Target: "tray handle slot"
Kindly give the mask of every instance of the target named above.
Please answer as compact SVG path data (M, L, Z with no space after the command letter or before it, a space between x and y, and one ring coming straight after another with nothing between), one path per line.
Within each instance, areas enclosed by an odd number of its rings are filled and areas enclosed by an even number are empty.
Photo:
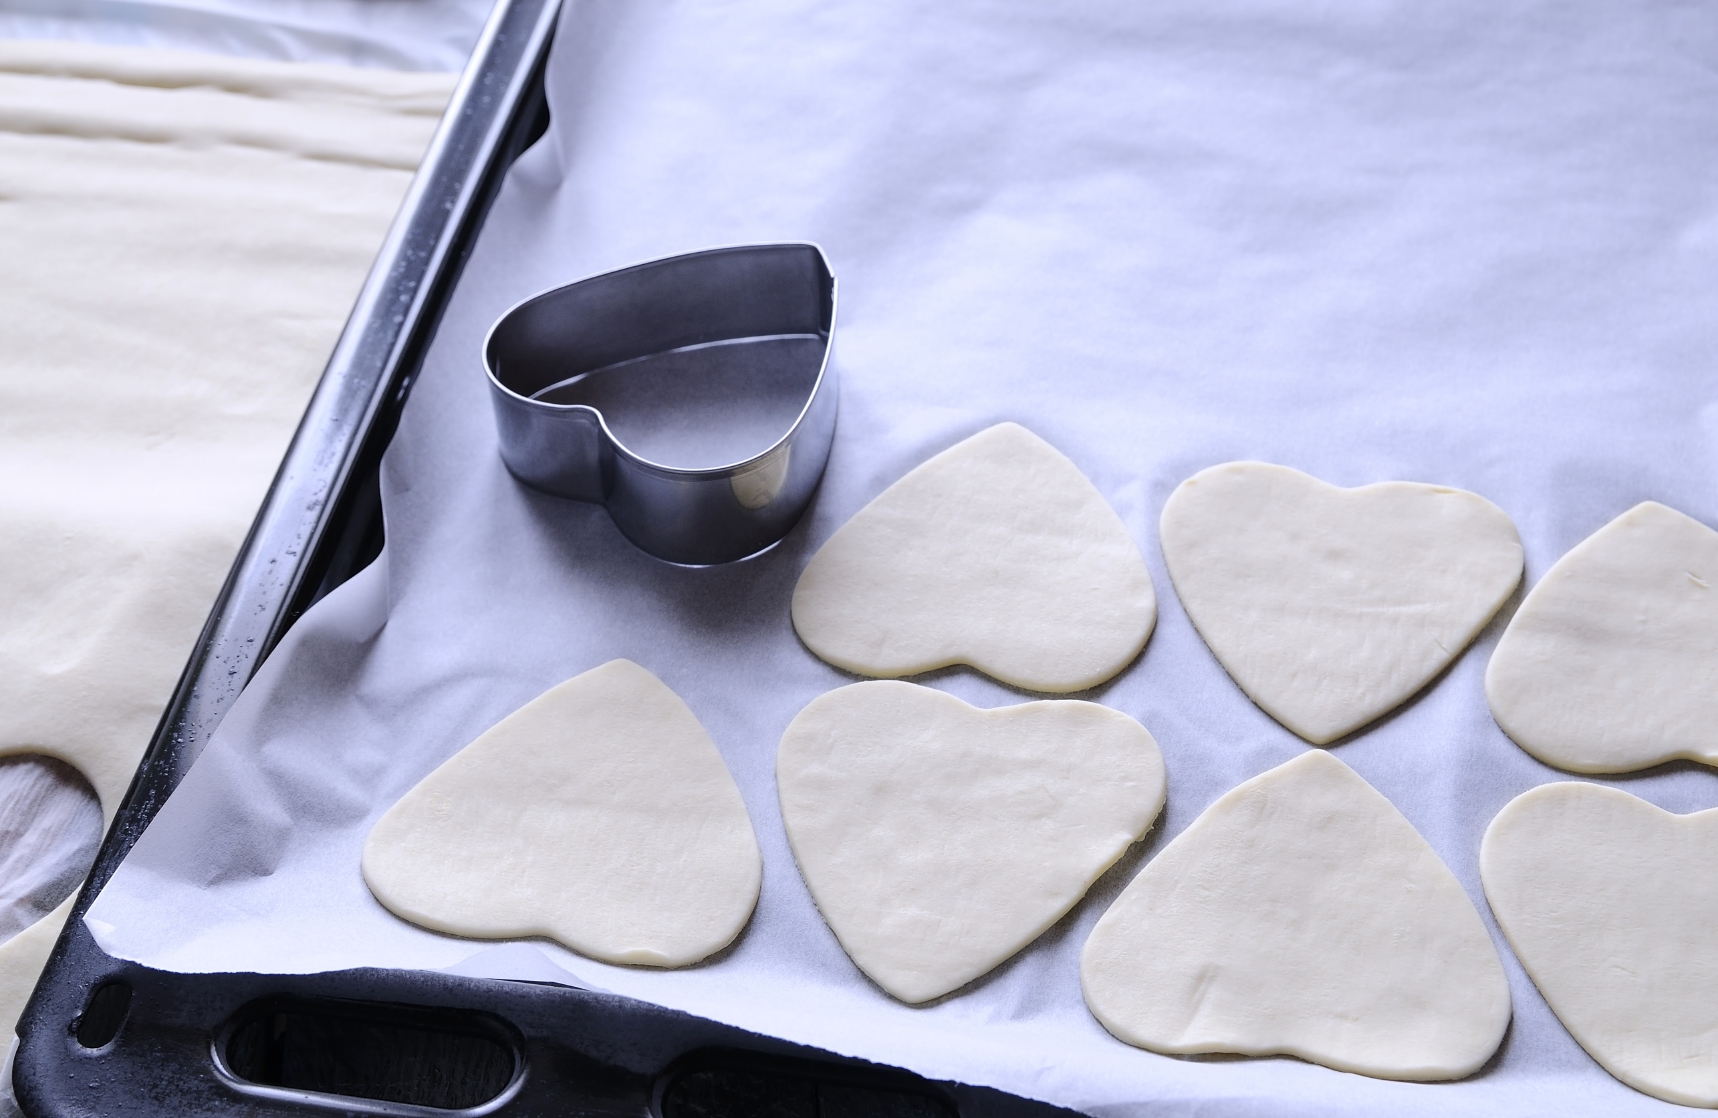
M522 1077L525 1066L518 1037L501 1019L477 1010L406 1006L332 999L265 998L243 1007L217 1035L214 1048L217 1068L241 1091L278 1097L285 1093L350 1112L354 1100L370 1100L364 1111L383 1114L486 1113L506 1099Z
M84 1011L74 1022L73 1033L76 1040L84 1048L93 1050L104 1048L115 1039L129 1012L132 996L131 986L120 979L101 984L95 989Z

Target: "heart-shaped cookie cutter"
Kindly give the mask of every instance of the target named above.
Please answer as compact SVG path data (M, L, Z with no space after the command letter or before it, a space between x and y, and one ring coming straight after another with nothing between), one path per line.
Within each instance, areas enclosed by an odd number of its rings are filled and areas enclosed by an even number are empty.
M805 242L716 248L648 262L561 286L518 303L492 326L483 348L503 460L513 475L528 486L558 496L603 504L622 533L642 550L672 563L703 566L741 559L773 546L794 526L808 504L827 463L836 418L835 372L827 365L835 318L836 283L820 247ZM667 394L703 407L675 407Z

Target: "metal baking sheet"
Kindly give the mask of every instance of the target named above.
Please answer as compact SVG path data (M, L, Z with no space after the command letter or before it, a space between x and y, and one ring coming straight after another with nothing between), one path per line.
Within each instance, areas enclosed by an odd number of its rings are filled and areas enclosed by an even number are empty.
M1082 5L1052 11L878 4L759 11L715 5L581 3L569 9L547 82L554 128L511 174L455 293L382 470L389 536L384 565L344 585L295 627L89 920L107 950L166 969L319 971L356 966L526 966L395 921L369 899L355 868L368 823L439 761L542 688L619 654L644 663L689 701L735 771L766 854L764 896L746 936L714 964L670 974L601 966L542 943L531 956L577 980L762 1033L1101 1113L1654 1113L1668 1108L1613 1081L1572 1043L1497 937L1511 980L1516 1019L1499 1057L1472 1079L1441 1085L1392 1084L1285 1060L1176 1060L1130 1049L1106 1036L1080 1004L1076 962L1086 929L1145 858L1227 788L1307 748L1245 701L1210 657L1176 602L1156 548L1156 516L1171 488L1202 466L1237 457L1281 461L1343 485L1400 477L1470 488L1512 513L1527 547L1529 584L1574 543L1639 499L1656 498L1712 524L1718 408L1703 358L1716 339L1707 304L1718 254L1708 70L1691 61L1718 33L1718 19L1668 7L1277 9ZM799 647L787 622L787 595L808 554L864 502L929 454L1004 418L1023 422L1068 453L1115 506L1151 563L1163 612L1140 663L1091 697L1137 716L1164 746L1171 792L1159 831L1043 939L973 988L921 1010L894 1004L853 970L809 904L780 830L771 777L775 740L801 704L848 679ZM601 510L523 492L499 464L476 356L483 331L515 299L584 274L704 245L794 238L822 243L843 280L841 423L815 510L780 548L749 564L698 572L657 565L621 539ZM1515 793L1560 777L1508 743L1490 719L1479 682L1498 625L1412 704L1334 749L1402 809L1449 864L1484 914L1474 857L1485 822ZM1674 764L1618 783L1673 811L1710 807L1711 772ZM952 669L924 681L987 707L1022 698L974 673Z

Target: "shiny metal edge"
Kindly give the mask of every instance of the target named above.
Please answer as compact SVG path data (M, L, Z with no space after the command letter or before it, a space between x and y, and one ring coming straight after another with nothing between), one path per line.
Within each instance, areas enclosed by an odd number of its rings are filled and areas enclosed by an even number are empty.
M823 390L834 343L834 333L839 314L839 282L820 243L813 241L784 241L711 245L666 257L652 258L585 275L519 300L502 311L484 334L479 357L492 390L529 407L588 413L596 419L606 440L633 465L667 478L723 478L756 465L793 440ZM715 467L683 468L657 463L631 450L610 428L600 410L585 404L553 404L520 394L499 380L490 358L492 336L522 307L568 287L672 259L742 248L809 247L816 251L826 273L831 276L829 327L825 335L823 354L816 378L795 420L779 439L751 457Z

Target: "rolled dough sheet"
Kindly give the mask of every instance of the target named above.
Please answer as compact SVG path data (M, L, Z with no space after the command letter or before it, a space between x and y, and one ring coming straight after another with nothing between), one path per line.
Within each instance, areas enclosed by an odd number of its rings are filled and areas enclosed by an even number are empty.
M452 86L452 75L387 73L47 41L0 41L0 336L8 340L0 355L0 754L41 753L68 761L88 777L109 822L341 328ZM10 1031L70 902L0 948L0 1030Z
M685 703L655 676L630 660L616 659L560 684L511 714L433 771L380 818L363 848L362 872L375 898L400 917L440 932L485 939L545 936L605 962L677 968L696 962L727 946L747 923L760 893L761 855L740 794L713 742Z
M1520 960L1554 1012L1584 1049L1613 1076L1649 1095L1690 1106L1718 1107L1718 892L1718 808L1678 816L1621 790L1583 782L1558 782L1533 788L1506 804L1487 829L1479 856L1484 888L1493 911Z
M1516 743L1547 764L1582 773L1625 773L1680 758L1718 765L1718 532L1671 508L1649 500L1629 509L1565 554L1533 588L1503 634L1486 670L1485 690L1496 721Z
M1161 545L1176 591L1198 631L1226 671L1255 703L1289 729L1314 744L1327 744L1372 722L1421 690L1459 655L1514 590L1521 577L1523 552L1515 527L1503 510L1470 492L1426 484L1388 481L1346 490L1286 467L1257 462L1231 462L1202 470L1174 490L1161 513Z
M1343 1070L1385 1078L1423 1081L1461 1078L1478 1069L1497 1049L1512 1012L1503 966L1476 910L1447 866L1390 802L1332 754L1314 750L1254 778L1223 795L1146 866L1096 924L1081 957L1081 981L1090 1010L1109 1031L1126 1042L1164 1053L1288 1054Z
M493 4L490 0L137 0L12 0L0 5L0 37L66 40L173 48L284 61L329 63L392 70L455 71L463 66Z
M1041 701L984 711L935 689L901 682L871 681L838 688L813 700L791 722L780 743L776 768L783 821L801 873L823 916L853 961L875 982L903 1002L920 1003L949 993L986 973L1033 941L1073 907L1097 878L1146 832L1163 805L1166 787L1163 760L1154 739L1137 721L1118 711L1084 701Z
M829 663L864 676L898 678L963 662L1018 688L1058 694L1096 686L1118 673L1138 656L1156 623L1156 602L1149 572L1127 529L1092 483L1065 456L1019 424L1003 423L986 429L919 465L865 506L829 539L807 565L793 593L792 616L796 632L811 650Z

